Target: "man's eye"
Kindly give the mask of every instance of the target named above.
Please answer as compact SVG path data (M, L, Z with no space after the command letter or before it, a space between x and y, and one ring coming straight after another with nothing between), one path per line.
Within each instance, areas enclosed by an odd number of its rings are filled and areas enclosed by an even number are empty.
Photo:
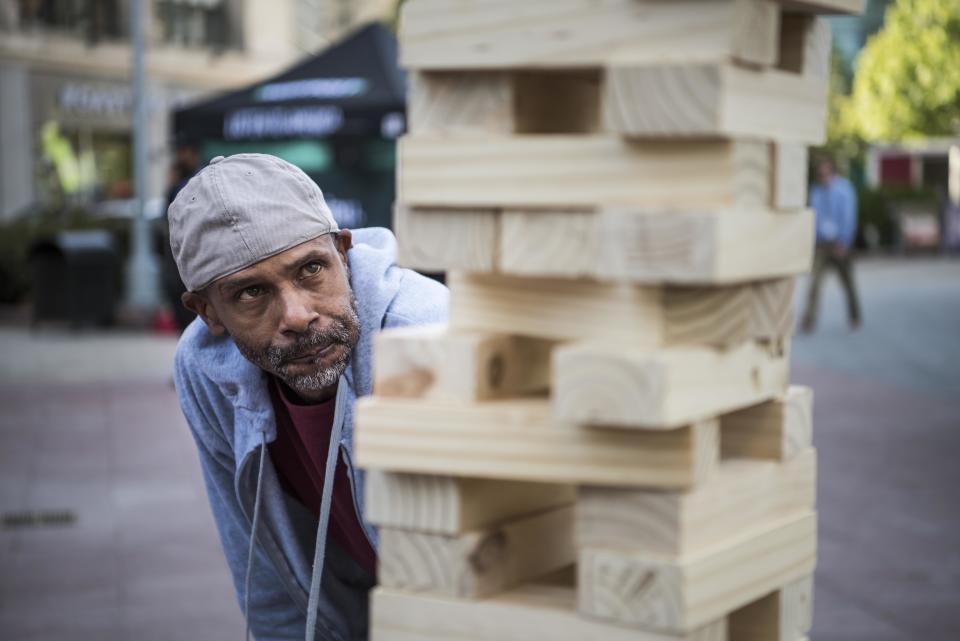
M308 275L314 275L318 273L322 270L323 266L318 262L311 262L303 266L303 272Z
M255 298L263 294L263 288L259 286L253 286L242 289L238 296L238 300L250 300Z

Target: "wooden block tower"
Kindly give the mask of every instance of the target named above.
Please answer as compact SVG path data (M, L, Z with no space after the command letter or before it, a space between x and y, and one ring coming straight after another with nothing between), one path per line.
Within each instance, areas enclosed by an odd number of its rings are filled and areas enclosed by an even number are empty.
M401 58L410 72L409 133L400 141L396 226L403 265L447 272L452 299L449 325L384 331L376 343L374 396L357 403L357 460L368 472L365 513L380 529L379 586L372 597L371 634L373 641L620 641L800 641L810 632L816 544L816 456L811 444L811 391L787 383L795 276L809 268L813 249L813 216L806 206L807 146L824 140L830 49L830 29L815 13L860 11L863 0L408 0L401 19Z

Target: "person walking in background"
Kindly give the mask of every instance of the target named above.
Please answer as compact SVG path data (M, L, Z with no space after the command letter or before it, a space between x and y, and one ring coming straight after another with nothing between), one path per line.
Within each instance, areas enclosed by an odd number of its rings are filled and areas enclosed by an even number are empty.
M820 286L825 269L829 267L836 269L846 294L849 323L852 329L859 328L861 321L860 308L853 274L852 257L852 247L857 226L857 197L850 180L836 174L835 165L830 158L821 158L817 164L817 184L811 188L810 203L816 214L816 248L806 308L802 323L802 330L808 333L814 331L818 311Z

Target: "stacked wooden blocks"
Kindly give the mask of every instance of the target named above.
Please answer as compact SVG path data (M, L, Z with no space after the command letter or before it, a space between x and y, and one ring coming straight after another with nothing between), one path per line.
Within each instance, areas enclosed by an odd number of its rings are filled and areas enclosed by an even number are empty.
M810 631L816 535L815 498L816 456L811 444L811 391L787 385L794 276L808 269L813 249L813 215L806 208L807 145L823 140L831 34L816 12L859 10L860 0L409 0L401 20L401 55L410 72L409 133L400 144L396 224L403 264L425 271L448 271L452 309L449 325L384 331L376 343L374 396L358 402L356 446L359 463L368 470L366 514L380 529L380 584L372 599L372 638L379 641L567 639L798 641Z

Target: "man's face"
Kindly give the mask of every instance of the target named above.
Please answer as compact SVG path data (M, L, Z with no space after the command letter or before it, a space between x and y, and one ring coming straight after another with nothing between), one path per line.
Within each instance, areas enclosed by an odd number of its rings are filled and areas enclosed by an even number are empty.
M228 333L244 356L262 369L276 376L307 401L322 401L332 396L335 384L349 363L352 351L359 339L360 325L349 277L346 253L350 246L350 232L344 229L336 238L326 235L299 245L214 282L200 296L208 302L201 314L214 334Z
M830 161L821 161L817 166L817 172L818 180L821 184L825 185L829 184L835 173L833 165Z

